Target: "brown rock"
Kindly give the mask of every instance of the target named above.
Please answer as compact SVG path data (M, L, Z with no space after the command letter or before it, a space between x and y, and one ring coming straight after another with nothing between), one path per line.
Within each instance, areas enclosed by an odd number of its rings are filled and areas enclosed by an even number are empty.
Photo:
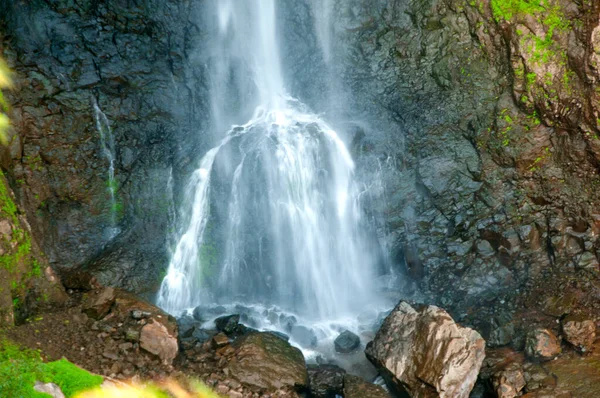
M152 321L151 323L147 324L141 329L140 338L140 347L149 352L156 355L167 365L171 365L178 352L177 334L170 334L166 327L161 323Z
M383 388L377 385L367 382L361 378L356 376L346 374L344 377L344 397L347 398L388 398L391 396Z
M519 396L520 391L526 386L526 382L522 368L518 363L511 363L504 369L498 372L492 376L492 383L495 391L498 398L513 398Z
M384 322L373 341L367 344L366 355L389 379L394 381L399 392L405 391L413 397L467 398L473 387L485 356L485 341L475 330L459 326L444 310L434 306L422 306L417 310L405 302L400 302Z
M547 360L551 360L561 353L561 348L560 343L555 335L549 329L535 329L528 334L526 340L526 345L525 349L528 356L536 359Z
M105 287L90 293L85 297L82 310L85 314L94 319L101 319L107 315L115 301L115 290L110 287Z
M236 351L227 369L229 376L244 384L272 391L282 389L290 391L300 387L308 386L308 377L305 362L302 352L285 341L269 333L256 332L239 338L234 344Z
M219 333L213 337L212 340L213 346L217 348L225 346L225 345L229 344L229 338L223 333Z
M562 322L562 329L565 340L583 352L590 351L596 338L596 327L594 321L588 319L584 319L576 316L567 316Z

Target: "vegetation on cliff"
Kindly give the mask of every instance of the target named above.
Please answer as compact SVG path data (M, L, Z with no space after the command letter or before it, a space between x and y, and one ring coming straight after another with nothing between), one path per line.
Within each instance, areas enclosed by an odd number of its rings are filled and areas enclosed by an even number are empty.
M10 71L3 60L0 57L0 144L6 144L6 137L5 133L8 128L9 124L9 120L6 112L8 109L8 105L2 93L2 89L5 89L10 87L12 83L10 75Z

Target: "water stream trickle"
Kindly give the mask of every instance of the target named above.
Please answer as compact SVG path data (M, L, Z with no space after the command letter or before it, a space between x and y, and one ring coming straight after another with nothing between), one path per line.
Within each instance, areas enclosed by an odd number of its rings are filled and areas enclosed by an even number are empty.
M364 323L373 323L384 307L376 291L377 265L365 231L360 204L360 193L354 178L354 163L345 144L331 126L286 92L277 41L275 0L215 0L209 3L216 11L215 48L212 54L212 92L213 126L233 125L219 144L206 153L187 184L182 207L180 234L158 296L158 305L176 315L197 305L242 303L267 307L275 305L283 312L294 315L299 321L320 328L325 340L345 326L360 332L355 321L358 314L372 314ZM250 105L255 109L245 124L235 124ZM233 109L230 103L242 97L244 104Z
M119 233L119 229L117 223L117 216L118 206L116 196L117 183L115 177L115 141L109 121L105 114L101 110L95 97L92 96L92 107L97 130L100 137L102 152L109 164L108 171L107 190L110 196L110 207L109 212L110 216L109 223L109 235L108 239L111 239Z

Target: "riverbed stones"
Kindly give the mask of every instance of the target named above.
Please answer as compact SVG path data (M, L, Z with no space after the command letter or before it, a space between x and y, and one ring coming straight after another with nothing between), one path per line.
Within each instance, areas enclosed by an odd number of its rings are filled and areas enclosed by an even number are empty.
M458 325L447 312L437 306L419 306L415 308L402 300L385 320L373 341L368 344L365 352L370 361L380 370L389 383L399 391L407 393L412 397L425 397L438 396L444 398L467 398L474 385L485 356L485 341L475 330Z
M311 395L316 398L334 398L338 395L343 395L345 370L335 365L308 365L307 369L308 373Z
M537 328L527 333L525 350L527 355L532 358L545 361L553 359L561 353L561 347L558 339L553 332L548 329Z
M291 391L308 386L308 376L302 351L270 333L255 332L238 338L233 344L235 351L225 371L232 378L243 384L270 391L283 389Z
M571 315L562 320L562 331L566 341L581 351L586 352L590 350L596 338L596 326L594 321L579 316Z
M345 330L335 339L334 344L335 350L339 353L344 353L344 354L353 352L357 350L360 346L360 338L355 334L347 330Z
M177 336L170 333L164 325L154 321L142 327L140 335L140 347L145 350L157 356L162 360L165 365L171 365L178 352L178 347Z

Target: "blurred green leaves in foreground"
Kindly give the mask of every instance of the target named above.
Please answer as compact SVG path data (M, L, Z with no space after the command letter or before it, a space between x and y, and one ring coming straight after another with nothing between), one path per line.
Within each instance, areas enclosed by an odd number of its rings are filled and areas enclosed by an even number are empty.
M7 112L9 108L8 104L5 99L3 93L3 89L8 89L12 87L12 73L5 62L0 57L0 144L5 145L7 144L7 131L10 125L8 115L7 117Z

